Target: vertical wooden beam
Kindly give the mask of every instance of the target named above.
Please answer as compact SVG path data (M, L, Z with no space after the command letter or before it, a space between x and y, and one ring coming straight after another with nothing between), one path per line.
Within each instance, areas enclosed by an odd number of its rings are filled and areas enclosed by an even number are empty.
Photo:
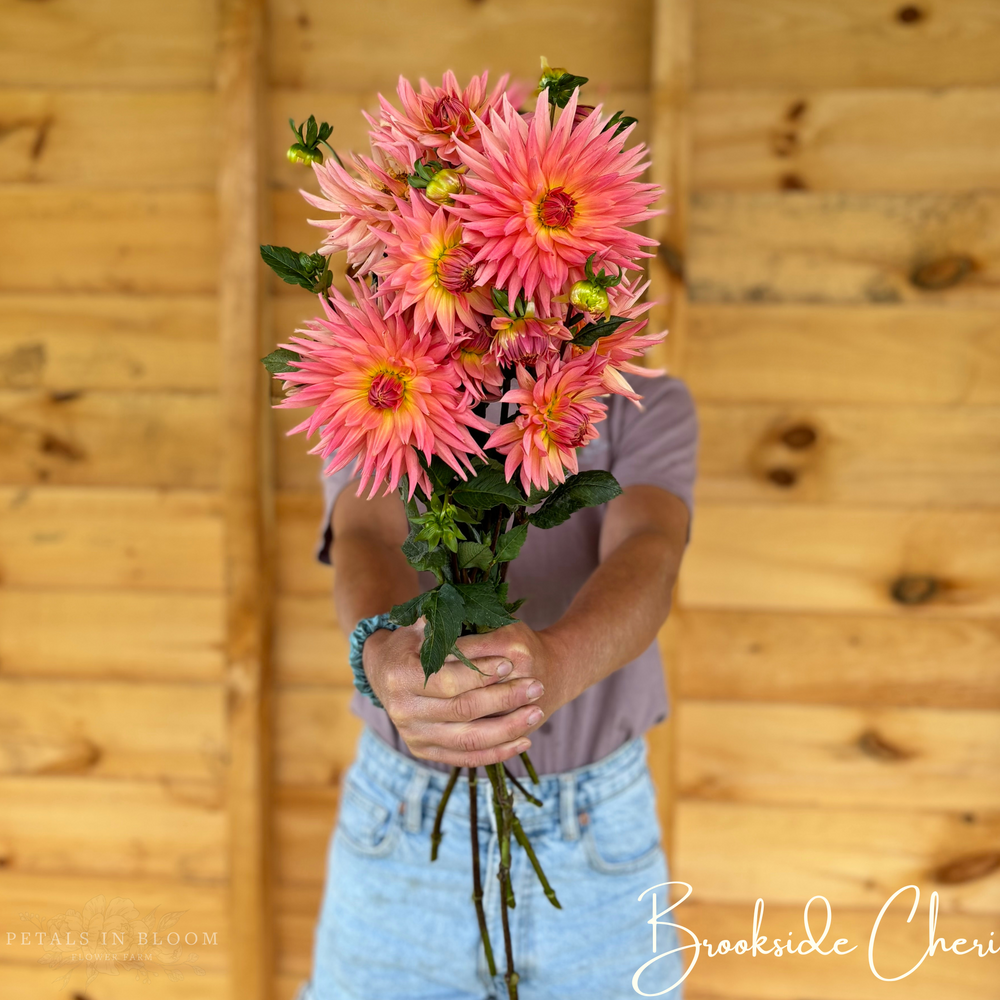
M218 191L221 262L219 310L224 452L223 501L227 611L227 699L229 754L228 783L231 989L234 1000L266 1000L272 989L272 948L268 836L270 748L269 743L269 657L271 610L269 539L273 498L267 451L267 380L261 365L261 321L264 287L258 249L263 226L264 173L262 164L264 32L264 0L220 0L219 100L221 159Z
M652 179L667 191L661 207L667 212L653 220L652 235L661 242L656 258L650 263L651 295L659 304L651 312L650 327L655 330L669 329L666 343L649 359L654 367L666 367L669 373L683 377L683 363L687 297L684 279L688 210L690 149L689 98L693 52L693 0L656 0L653 31L652 128ZM670 618L659 639L666 666L671 712L668 722L650 735L651 766L657 783L666 852L672 856L676 791L675 773L677 692L675 683L676 661L683 634L683 612L675 595Z

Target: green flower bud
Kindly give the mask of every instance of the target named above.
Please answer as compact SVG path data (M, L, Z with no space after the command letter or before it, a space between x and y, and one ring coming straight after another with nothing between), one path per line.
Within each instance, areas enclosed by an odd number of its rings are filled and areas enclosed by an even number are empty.
M546 88L549 84L554 83L564 76L569 75L567 70L562 67L550 67L547 60L544 56L541 59L542 74L539 80L538 89L539 91Z
M600 314L607 314L610 309L609 299L606 289L594 280L582 280L576 282L571 288L569 295L570 302L577 308L593 315Z
M286 154L289 161L293 163L300 163L304 165L308 165L316 162L323 163L323 153L317 149L311 149L301 143L294 143L288 149Z
M428 199L440 205L453 205L453 195L463 193L466 187L460 171L452 168L445 168L435 173L432 179L428 182L424 193Z

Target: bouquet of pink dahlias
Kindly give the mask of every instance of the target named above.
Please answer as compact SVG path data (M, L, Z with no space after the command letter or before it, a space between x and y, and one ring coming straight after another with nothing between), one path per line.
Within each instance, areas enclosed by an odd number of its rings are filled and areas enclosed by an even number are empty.
M360 493L399 490L412 528L402 549L411 567L435 574L437 586L390 611L395 625L424 624L421 663L428 678L452 655L476 669L455 643L460 636L510 625L519 602L508 602L506 571L526 540L528 527L553 528L584 507L605 503L622 492L610 472L578 470L576 450L597 436L609 392L640 400L621 372L655 375L632 361L664 336L643 334L641 263L656 242L628 228L651 218L659 188L637 180L647 165L643 145L625 149L636 119L578 103L582 79L543 62L535 99L525 108L505 77L489 92L485 73L463 90L450 71L439 88L422 80L419 92L401 77L398 89L402 111L380 96L378 117L369 116L371 155L351 155L349 169L326 142L333 130L311 118L299 128L288 158L313 165L322 194L304 199L333 217L311 221L328 232L314 255L266 245L261 255L282 279L318 294L323 311L263 361L287 392L282 407L313 407L311 415L291 431L319 435L312 452L330 459L328 473L354 462ZM559 905L516 818L508 778L535 803L502 764L487 766L501 842L500 877L509 994L518 992L505 911L515 904L509 876L511 835L524 847L551 902ZM476 833L472 829L474 898L489 968L496 971L483 909ZM352 301L332 287L329 257L346 253ZM454 768L432 834L432 861L441 837L441 819L460 769ZM522 754L528 774L538 782L529 758Z

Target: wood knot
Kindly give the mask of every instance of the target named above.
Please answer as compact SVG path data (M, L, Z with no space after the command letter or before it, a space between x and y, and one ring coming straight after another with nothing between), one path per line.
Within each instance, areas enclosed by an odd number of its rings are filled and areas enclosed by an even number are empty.
M904 5L897 10L895 16L897 21L903 24L914 24L926 19L926 12L921 8L915 5Z
M683 281L685 276L684 260L680 252L675 247L663 241L657 249L657 257L660 261L673 276L679 280Z
M911 273L909 280L917 288L930 291L943 290L954 286L966 278L975 268L975 262L968 255L954 254L932 260L916 266Z
M808 190L808 186L804 179L798 174L791 172L782 175L779 180L781 190L796 191Z
M818 436L816 430L808 424L796 424L785 430L781 436L781 441L789 448L793 450L804 450L815 444Z
M779 129L771 133L771 147L774 154L781 158L786 158L790 157L798 150L800 143L799 136L794 130L788 129Z
M987 851L978 853L967 855L941 865L932 872L932 876L937 883L948 885L956 885L984 878L1000 868L1000 851Z
M4 855L0 855L0 869L5 869L11 866L11 857Z
M865 731L858 737L856 745L864 754L874 759L886 761L900 761L912 757L912 753L890 742L875 729L870 729Z
M798 474L795 470L784 467L777 467L768 470L767 475L768 480L775 485L784 488L789 488L795 485L798 479Z
M797 121L804 115L808 108L808 104L804 99L800 99L793 102L786 111L785 116L786 120L793 122Z
M902 605L911 606L923 604L932 600L937 593L939 588L937 580L933 576L914 574L904 574L896 579L892 584L890 592L892 599Z

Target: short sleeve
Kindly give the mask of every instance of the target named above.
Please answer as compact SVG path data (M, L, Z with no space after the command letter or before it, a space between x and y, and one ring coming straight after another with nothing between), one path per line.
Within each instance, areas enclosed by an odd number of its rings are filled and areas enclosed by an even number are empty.
M693 517L693 494L696 471L698 427L694 404L687 386L678 379L666 376L651 377L629 376L629 382L642 396L642 409L623 396L614 397L609 406L608 429L612 451L610 470L622 487L641 484L657 486L679 497Z
M353 472L353 462L349 465L329 475L321 474L321 479L324 497L324 510L316 550L316 557L320 562L330 565L333 534L331 519L334 505L341 491L350 484L356 490L358 481ZM327 459L325 466L331 461Z

